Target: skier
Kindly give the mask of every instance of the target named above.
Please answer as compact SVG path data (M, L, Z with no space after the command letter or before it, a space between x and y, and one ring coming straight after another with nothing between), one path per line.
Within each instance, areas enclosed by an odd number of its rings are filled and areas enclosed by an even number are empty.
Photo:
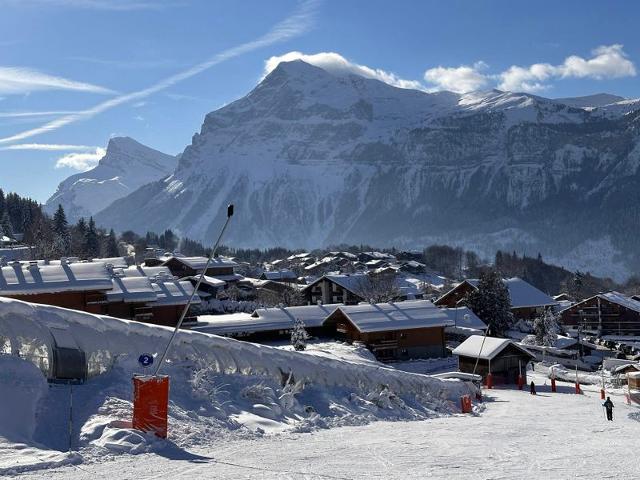
M531 381L530 386L530 394L532 395L536 395L536 388L534 382L535 381Z
M606 401L603 403L603 407L605 407L606 411L607 420L609 421L613 421L613 410L614 406L612 401L611 401L610 397L607 397Z

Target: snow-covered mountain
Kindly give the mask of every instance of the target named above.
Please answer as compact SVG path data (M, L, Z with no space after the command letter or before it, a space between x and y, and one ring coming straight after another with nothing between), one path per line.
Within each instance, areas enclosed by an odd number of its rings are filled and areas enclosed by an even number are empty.
M177 157L165 154L145 146L128 137L117 137L110 139L105 155L93 169L72 176L60 183L57 190L47 202L44 209L52 214L61 203L70 221L75 221L82 217L86 218L109 206L112 202L131 193L143 185L163 178L172 173L176 166L178 161Z
M311 247L342 242L417 247L436 241L472 245L489 255L498 246L561 260L586 243L608 246L598 257L612 259L610 274L623 275L613 261L640 251L635 232L640 214L640 159L638 102L600 95L591 98L555 100L528 94L492 91L460 95L449 92L430 93L393 87L379 81L348 74L335 74L300 61L281 63L249 95L207 115L201 130L182 154L173 176L147 184L98 213L97 222L121 230L160 231L168 227L195 239L210 241L222 223L226 203L234 202L238 209L226 242L235 246L270 246Z

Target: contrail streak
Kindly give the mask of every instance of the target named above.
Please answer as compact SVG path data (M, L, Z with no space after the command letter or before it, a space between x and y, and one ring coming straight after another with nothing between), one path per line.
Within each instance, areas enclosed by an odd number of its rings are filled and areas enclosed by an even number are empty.
M302 34L310 28L318 0L307 0L293 14L274 26L269 32L257 39L226 50L215 55L208 60L169 77L147 88L112 98L86 110L63 116L36 128L18 133L8 137L0 138L0 143L9 143L32 137L61 128L72 123L91 118L103 112L123 104L145 98L205 71L214 66L233 58L260 48L284 41Z

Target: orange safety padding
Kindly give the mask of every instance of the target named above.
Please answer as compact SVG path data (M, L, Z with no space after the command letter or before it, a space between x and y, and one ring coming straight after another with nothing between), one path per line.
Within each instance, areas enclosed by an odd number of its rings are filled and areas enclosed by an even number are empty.
M604 389L601 389L600 392L600 396L601 400L604 400L606 395Z
M470 395L465 395L460 397L461 401L461 409L462 413L471 413L472 411L472 403Z
M556 382L555 378L552 377L551 380L551 391L555 393L557 390L556 386Z
M169 376L133 376L134 393L133 428L145 432L151 432L161 438L166 438L168 430L168 409L169 387Z
M493 385L493 375L490 373L488 373L486 377L486 383L487 389L492 389Z

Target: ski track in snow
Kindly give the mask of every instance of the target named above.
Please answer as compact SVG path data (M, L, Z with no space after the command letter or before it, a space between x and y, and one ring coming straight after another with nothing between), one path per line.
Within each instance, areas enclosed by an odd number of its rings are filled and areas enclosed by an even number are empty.
M171 449L135 456L122 455L104 462L88 463L26 474L19 478L84 479L114 478L133 479L181 478L198 479L357 479L458 478L495 479L530 478L634 478L637 473L635 446L640 429L640 407L626 405L622 396L613 396L615 407L613 424L605 421L597 388L584 387L585 395L572 395L573 384L558 382L560 393L552 394L542 377L537 374L538 396L515 390L497 389L486 393L489 398L481 415L461 415L409 422L375 422L366 426L345 427L300 434L289 433L248 440L212 442L189 453Z

